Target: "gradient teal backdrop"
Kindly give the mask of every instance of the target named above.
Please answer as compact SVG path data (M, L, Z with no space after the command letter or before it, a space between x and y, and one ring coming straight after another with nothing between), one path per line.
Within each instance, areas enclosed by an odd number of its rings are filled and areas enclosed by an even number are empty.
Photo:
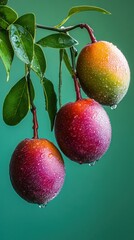
M67 0L69 1L53 0L46 1L40 0L18 0L20 1L9 0L9 6L13 7L20 15L29 12L35 13L37 22L41 24L52 26L58 23L64 18L71 7L77 5L94 5L102 7L110 11L113 15L104 15L100 13L90 12L81 13L71 18L66 25L71 25L83 22L89 24L94 30L95 35L98 40L106 40L112 42L120 48L125 55L129 63L131 71L131 83L128 93L124 99L114 111L107 107L105 108L110 117L113 131L111 145L108 151L100 161L93 168L86 165L79 165L69 160L64 156L66 168L66 178L64 186L60 194L43 209L41 209L36 205L29 204L22 199L16 194L11 185L8 172L11 155L18 143L26 137L32 137L32 119L31 112L18 126L10 127L3 122L1 110L0 115L0 240L86 240L134 240L134 99L134 84L133 80L134 70L134 49L133 45L134 41L134 19L133 14L134 4L132 0L123 1L98 0ZM56 144L53 133L50 132L50 128L48 116L44 109L44 100L42 90L38 78L33 74L32 79L37 92L35 102L38 111L39 131L39 136L47 138ZM24 73L24 65L15 57L11 72L10 80L7 84L6 79L5 69L0 61L0 78L1 83L0 92L0 110L2 107L3 101L6 94L14 83L22 77ZM46 49L48 69L45 76L54 82L56 91L58 86L58 50ZM69 101L73 101L75 96L73 83L65 68L63 74L62 100L63 104ZM79 42L78 51L89 41L87 31L77 29L71 33ZM37 30L37 39L48 32Z

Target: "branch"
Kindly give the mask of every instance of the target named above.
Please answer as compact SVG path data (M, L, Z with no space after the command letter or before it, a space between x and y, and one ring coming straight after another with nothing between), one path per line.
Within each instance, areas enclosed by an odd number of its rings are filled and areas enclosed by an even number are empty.
M81 29L85 28L88 32L91 40L92 42L93 43L97 41L93 33L93 30L88 24L82 23L72 26L66 27L57 28L55 27L50 27L42 25L37 24L36 27L39 28L46 30L54 31L59 32L65 33L73 30L77 28L81 28Z
M30 79L30 68L29 70L28 66L26 66L26 78L28 86L28 89L30 101L31 111L33 115L33 138L36 139L38 138L38 123L37 119L36 108L33 102L31 94Z

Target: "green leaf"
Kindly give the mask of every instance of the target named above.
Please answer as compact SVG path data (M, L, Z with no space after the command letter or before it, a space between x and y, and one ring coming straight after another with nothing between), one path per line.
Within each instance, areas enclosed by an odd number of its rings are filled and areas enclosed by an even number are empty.
M15 23L20 25L24 27L32 36L34 39L35 35L35 15L31 13L27 13L29 14L25 14L18 18L16 22Z
M0 5L6 5L8 1L9 0L0 0Z
M109 12L104 9L99 7L93 6L81 5L83 6L76 6L71 8L68 13L67 17L64 19L57 25L55 27L59 28L60 27L66 22L67 22L68 19L75 14L80 13L78 12L89 11L95 11L100 12L106 14L110 14L110 12Z
M74 72L73 71L70 61L70 59L69 58L66 50L64 50L64 54L63 59L66 66L68 70L71 75L72 76Z
M48 36L43 38L37 42L40 45L44 47L60 48L68 48L74 45L78 44L78 43L75 39L68 35L63 33L55 33L57 34L52 34Z
M9 79L9 75L11 66L13 59L14 54L11 44L9 40L8 32L4 30L2 31L0 31L0 56L2 60L6 70L7 76L7 80Z
M31 35L25 28L20 25L16 24L12 24L10 27L9 32L10 40L13 47L15 53L20 60L27 64L30 64L32 60L33 56L33 39Z
M34 53L33 58L32 65L31 67L36 74L42 79L44 75L46 68L46 62L44 54L41 48L41 47L36 44L34 44Z
M18 16L17 14L13 9L3 5L1 5L0 8L0 27L5 28L3 29L7 29L8 26L14 22L16 21L14 20L16 20Z
M60 49L59 52L60 59L59 64L59 86L58 91L59 89L58 93L59 97L59 105L61 108L62 103L61 102L61 94L62 80L62 63L64 54L64 50L66 49Z
M56 92L55 94L53 83L49 80L45 78L44 78L42 82L43 84L43 89L45 98L46 108L46 109L48 112L51 124L51 132L53 129L54 121L57 110L57 103Z
M28 87L27 82L25 77L24 77L15 84L11 89L7 95L4 101L3 108L3 118L6 124L10 125L12 126L17 124L25 117L28 112L29 108L30 108ZM31 84L32 94L32 98L34 98L33 86Z

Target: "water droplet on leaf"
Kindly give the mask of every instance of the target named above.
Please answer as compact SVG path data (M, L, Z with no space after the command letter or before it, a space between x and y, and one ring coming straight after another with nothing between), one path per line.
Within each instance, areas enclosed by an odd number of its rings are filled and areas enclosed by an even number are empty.
M58 39L58 40L60 44L64 44L64 40L61 38Z

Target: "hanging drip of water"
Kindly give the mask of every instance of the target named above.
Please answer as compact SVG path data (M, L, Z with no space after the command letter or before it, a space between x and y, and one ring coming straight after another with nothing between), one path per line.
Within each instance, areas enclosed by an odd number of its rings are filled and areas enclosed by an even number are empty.
M40 204L39 206L38 204L39 208L44 208L48 205L46 204Z
M115 105L113 105L110 107L112 111L113 110L117 108L117 107L116 103Z
M89 164L90 167L95 165L96 161L94 161L90 163Z

